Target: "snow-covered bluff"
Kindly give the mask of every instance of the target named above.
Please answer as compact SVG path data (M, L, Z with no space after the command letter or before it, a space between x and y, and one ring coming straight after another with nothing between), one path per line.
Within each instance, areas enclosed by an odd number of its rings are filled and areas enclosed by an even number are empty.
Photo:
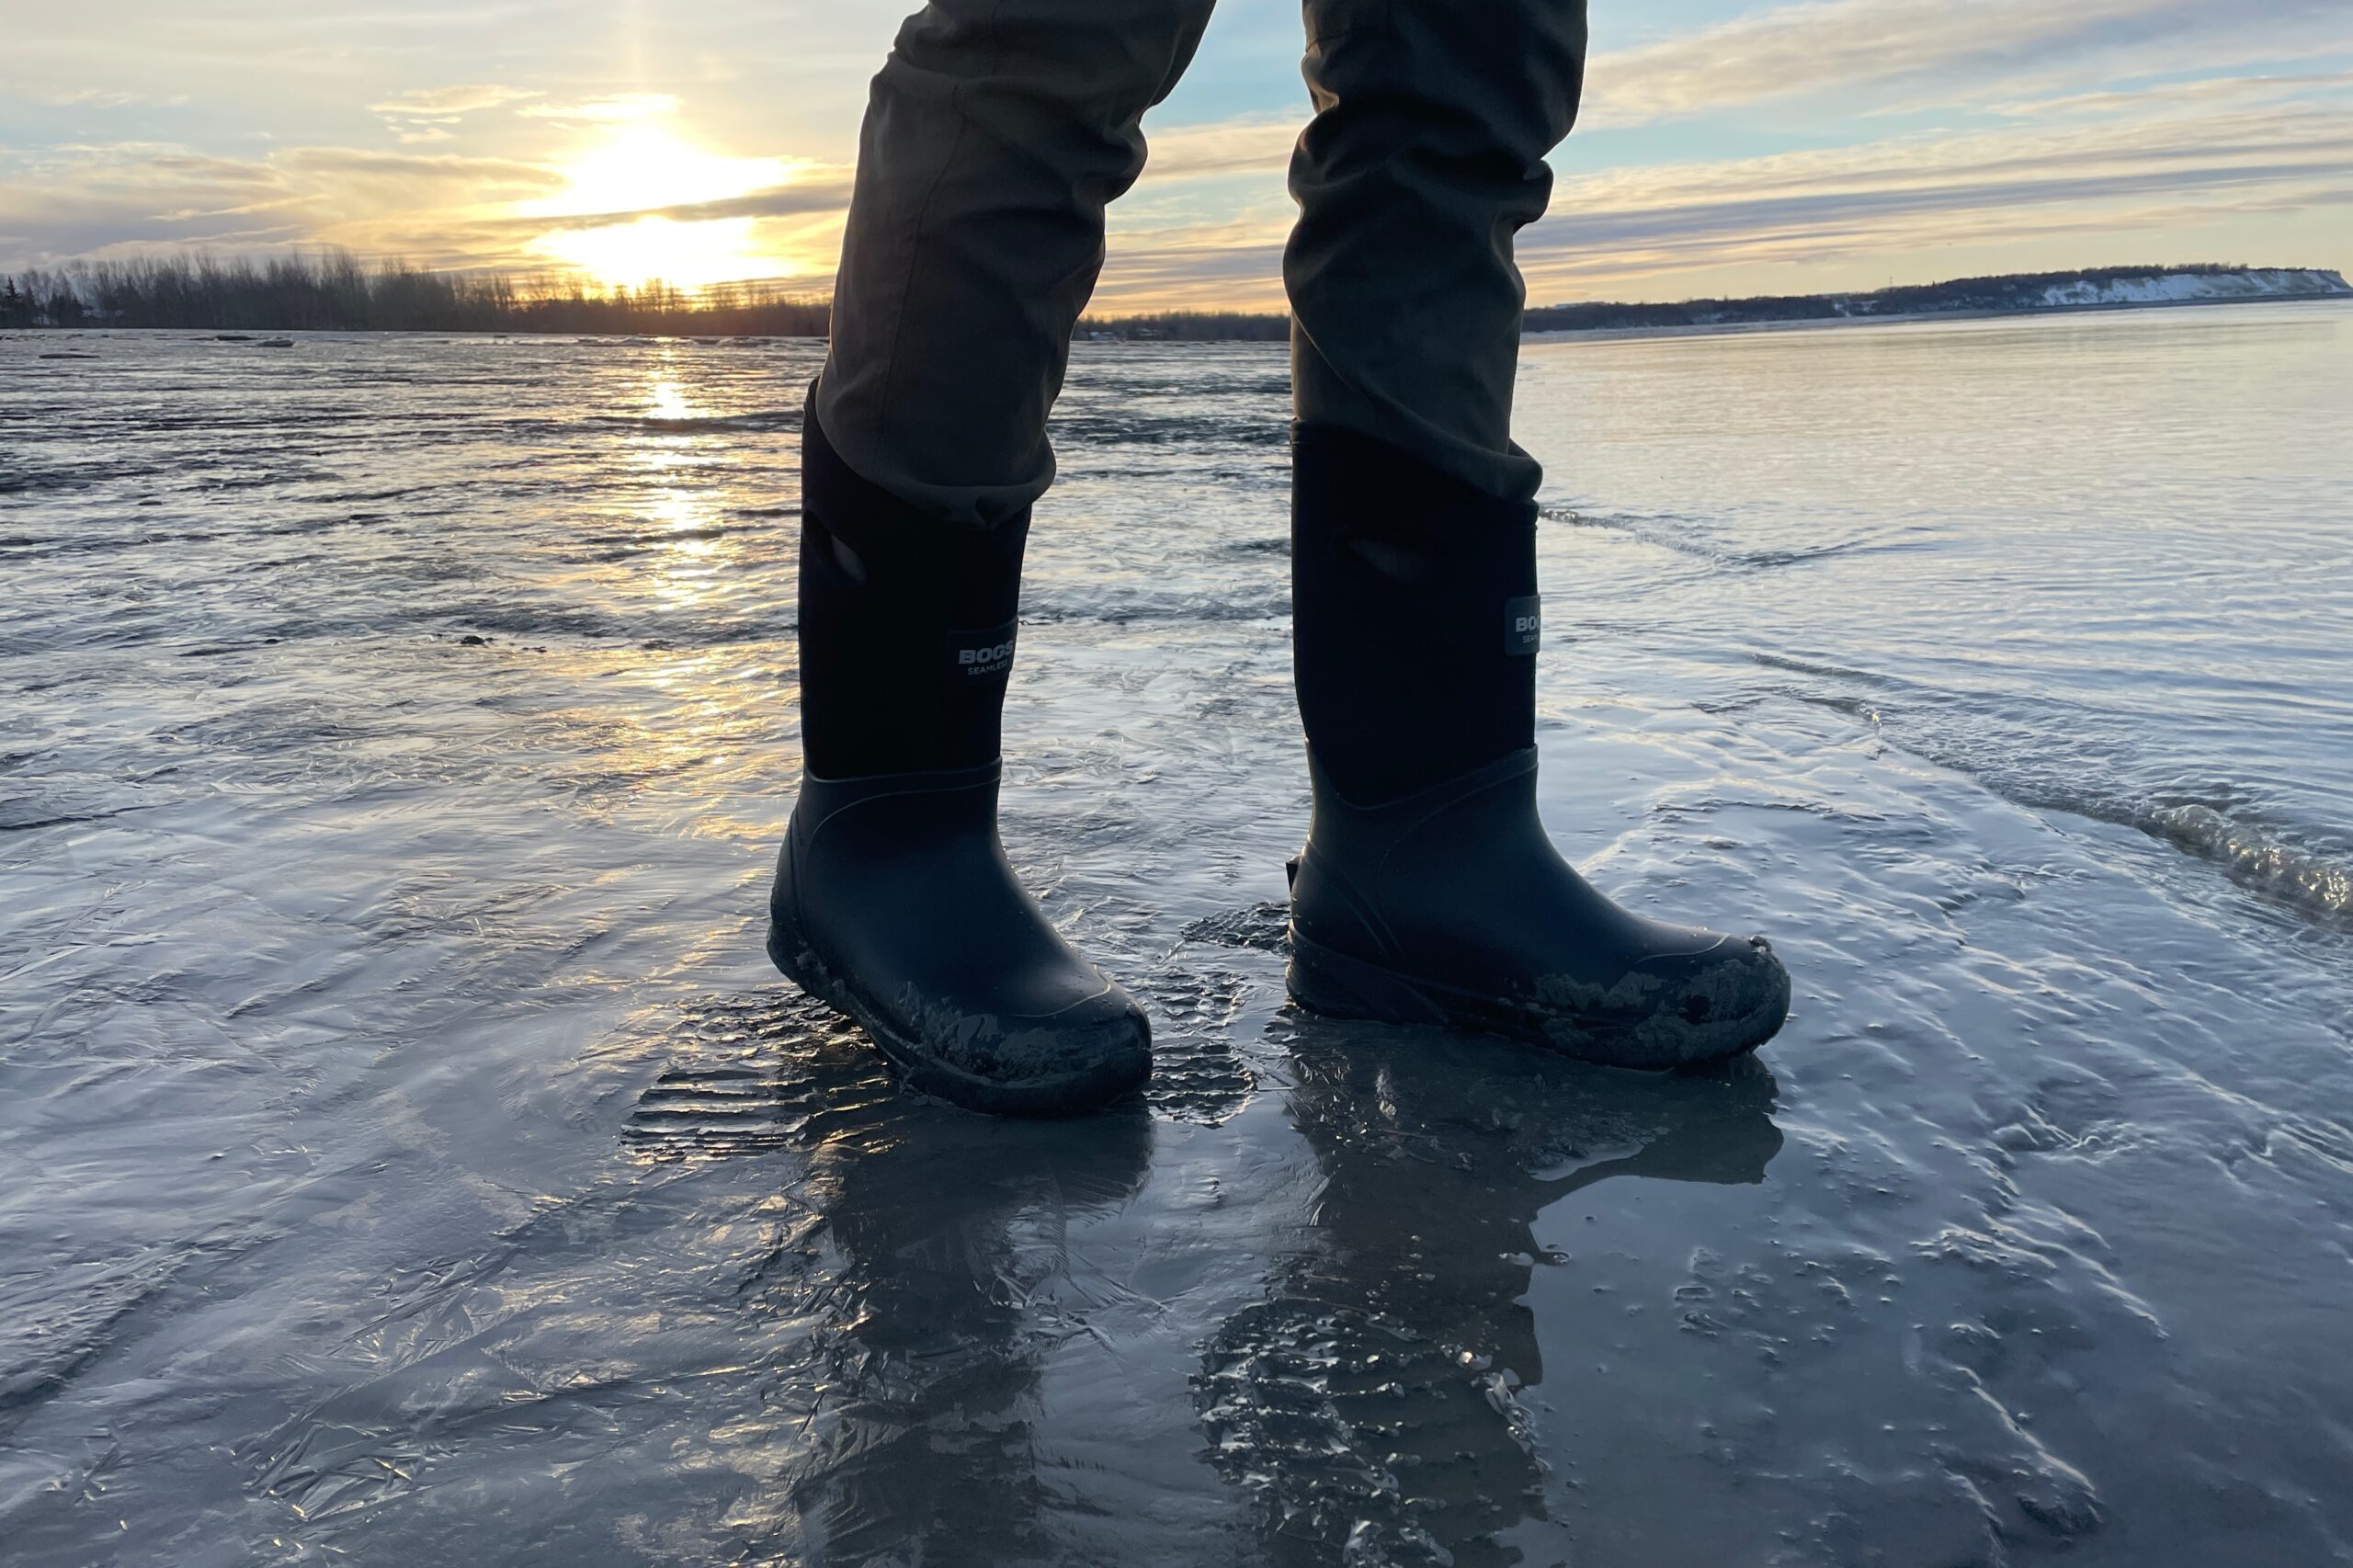
M2314 267L2256 267L2218 265L2161 266L2151 265L1969 278L1864 292L1694 300L1672 303L1600 302L1530 307L1523 329L1530 333L1702 327L1714 325L1967 313L1987 314L2244 301L2353 298L2353 288L2338 270Z
M2097 279L2085 278L2047 285L2041 291L2041 303L2047 307L2162 303L2279 297L2311 297L2353 294L2353 288L2337 270L2312 268L2253 268L2205 271L2176 271Z

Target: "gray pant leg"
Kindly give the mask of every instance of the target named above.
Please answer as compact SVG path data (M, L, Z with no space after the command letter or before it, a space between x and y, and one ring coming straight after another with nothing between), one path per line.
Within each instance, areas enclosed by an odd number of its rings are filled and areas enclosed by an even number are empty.
M1539 465L1509 438L1509 420L1525 288L1512 256L1515 232L1543 213L1552 182L1543 156L1567 134L1577 108L1586 41L1585 0L1304 0L1309 45L1303 67L1316 112L1292 159L1290 187L1302 210L1284 260L1292 311L1294 401L1299 418L1381 439L1503 500L1529 499L1541 481Z
M1018 513L1049 487L1054 468L1044 424L1066 369L1071 334L1104 262L1104 208L1132 183L1145 161L1140 118L1175 85L1210 16L1211 0L934 0L904 24L871 90L834 304L829 355L816 397L817 415L836 452L863 478L911 503L968 525L990 526Z

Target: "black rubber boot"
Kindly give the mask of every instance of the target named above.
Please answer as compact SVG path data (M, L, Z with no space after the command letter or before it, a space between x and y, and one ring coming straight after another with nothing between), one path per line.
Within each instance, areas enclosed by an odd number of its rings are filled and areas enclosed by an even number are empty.
M812 414L804 419L800 612L805 769L770 900L769 956L801 988L853 1018L912 1085L976 1110L1059 1115L1091 1108L1135 1090L1150 1074L1149 1026L1137 1005L1064 942L1016 880L996 833L999 713L1011 662L1025 520L990 530L966 529L930 517L865 483L832 452Z
M1015 1114L1059 1114L1091 1108L1137 1089L1150 1074L1149 1027L1135 1003L1066 945L1015 879L995 830L999 768L995 766L838 781L805 777L782 853L771 903L770 956L801 988L856 1020L912 1085L973 1109Z
M1666 925L1630 914L1597 892L1561 858L1540 823L1534 795L1533 667L1538 638L1533 506L1485 496L1380 441L1303 426L1295 435L1293 552L1296 675L1309 747L1314 810L1307 846L1291 863L1290 994L1304 1007L1332 1015L1474 1028L1511 1036L1592 1062L1659 1069L1736 1056L1768 1040L1787 1017L1790 978L1764 939Z

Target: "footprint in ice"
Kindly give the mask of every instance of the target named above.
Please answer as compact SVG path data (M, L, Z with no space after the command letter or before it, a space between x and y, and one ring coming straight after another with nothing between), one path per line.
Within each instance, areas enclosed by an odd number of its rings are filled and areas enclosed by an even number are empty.
M1256 1089L1256 1078L1237 1052L1233 1037L1233 1024L1245 1012L1255 983L1243 976L1224 970L1194 970L1170 965L1144 977L1133 987L1154 1023L1154 1072L1143 1096L1154 1116L1215 1127L1239 1111Z

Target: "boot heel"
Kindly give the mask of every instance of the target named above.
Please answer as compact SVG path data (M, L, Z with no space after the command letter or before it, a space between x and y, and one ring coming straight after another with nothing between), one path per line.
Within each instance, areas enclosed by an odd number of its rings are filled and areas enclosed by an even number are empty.
M784 976L809 995L840 1011L844 1010L804 937L787 918L772 908L765 946L772 964Z
M766 937L766 951L773 966L784 976L805 991L810 989L796 960L800 948L798 939L773 915Z
M764 947L774 967L806 994L847 1017L857 1017L842 989L782 903L772 900L769 907L770 918Z
M1328 1016L1414 1024L1446 1024L1455 1021L1450 1011L1408 980L1384 969L1321 946L1299 935L1294 927L1285 981L1290 995L1303 1008Z

